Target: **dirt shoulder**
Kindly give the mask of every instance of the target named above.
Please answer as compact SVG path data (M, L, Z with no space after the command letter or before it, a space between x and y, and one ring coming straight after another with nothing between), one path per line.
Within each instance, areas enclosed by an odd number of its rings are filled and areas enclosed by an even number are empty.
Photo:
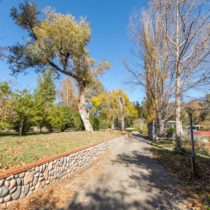
M148 142L154 147L151 147L151 152L155 155L156 159L160 162L169 173L179 181L179 185L180 189L188 195L189 199L188 198L189 206L193 209L203 209L210 210L210 157L198 154L196 158L196 170L197 176L193 178L191 166L190 157L179 154L174 151L174 145L172 142L165 140L161 140L157 141Z

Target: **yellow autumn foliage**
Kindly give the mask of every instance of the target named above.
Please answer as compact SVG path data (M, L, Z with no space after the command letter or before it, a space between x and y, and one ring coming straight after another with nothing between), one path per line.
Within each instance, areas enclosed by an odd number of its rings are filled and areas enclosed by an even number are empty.
M112 120L112 121L118 118L120 114L120 108L118 98L119 94L124 98L125 104L125 117L129 117L136 118L138 117L138 111L134 105L130 102L129 98L126 94L121 88L120 90L107 92L104 92L95 97L92 98L93 109L95 110L100 109L100 113L101 111L102 115L105 115L107 119Z

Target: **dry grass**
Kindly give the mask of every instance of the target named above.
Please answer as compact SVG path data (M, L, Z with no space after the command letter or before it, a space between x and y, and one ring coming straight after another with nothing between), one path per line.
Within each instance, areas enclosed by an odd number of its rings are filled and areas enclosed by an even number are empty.
M151 143L154 147L150 150L155 154L157 158L170 173L172 175L179 179L181 188L192 198L191 205L194 209L203 209L210 210L210 156L202 154L202 150L198 150L199 152L196 158L196 165L197 177L193 177L192 173L191 166L190 158L181 154L174 152L174 143L166 140L164 141L155 141ZM189 154L190 152L188 147L185 147L186 152ZM196 145L197 149L199 145Z
M81 131L77 132L68 132L58 133L44 134L30 135L21 137L15 136L8 136L0 137L0 172L10 168L23 165L48 157L48 156L60 154L64 152L83 147L93 144L102 142L102 141L111 139L120 135L122 135L118 132L106 131L96 131L92 133L90 132Z
M84 168L80 171L75 173L70 178L60 179L62 180L57 180L44 188L44 189L34 192L30 195L27 196L22 199L14 201L10 204L8 208L4 208L4 210L10 209L11 210L41 210L46 209L46 210L65 209L62 207L65 207L69 205L72 198L77 191L83 187L90 178L94 176L98 176L101 172L103 161L105 161L110 154L109 152L104 154L90 165ZM70 208L65 208L66 210Z
M195 148L197 152L198 153L203 155L210 156L210 140L207 141L209 142L205 142L201 140L195 140ZM184 147L186 144L186 147L191 148L191 144L188 140L186 143L185 141Z

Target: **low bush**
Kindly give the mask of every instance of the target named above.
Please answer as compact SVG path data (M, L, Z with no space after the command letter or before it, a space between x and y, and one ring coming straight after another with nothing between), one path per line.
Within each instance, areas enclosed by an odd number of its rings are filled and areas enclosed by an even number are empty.
M49 120L51 125L53 129L61 131L65 131L66 129L71 128L74 126L74 122L72 113L69 107L69 106L63 104L59 104L59 105L54 106L50 112L49 116Z
M175 133L175 128L171 127L171 128L166 129L166 137L168 138L172 138L174 133Z

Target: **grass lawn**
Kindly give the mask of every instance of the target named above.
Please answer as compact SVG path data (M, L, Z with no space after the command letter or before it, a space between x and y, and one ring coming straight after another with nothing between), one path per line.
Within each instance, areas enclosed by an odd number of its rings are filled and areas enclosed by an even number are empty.
M152 141L151 143L154 147L150 150L155 154L157 158L163 165L172 175L177 177L180 182L180 186L192 199L192 206L197 207L194 209L203 209L210 210L210 156L206 154L198 153L196 159L197 173L198 175L195 179L192 175L190 157L185 156L180 154L177 154L174 150L174 143L167 140L160 140L158 141ZM189 145L185 148L187 153L189 154ZM197 150L200 152L200 149Z
M110 131L96 131L92 133L90 132L81 131L77 132L66 132L60 133L42 134L22 136L23 137L15 136L0 136L0 172L13 167L24 165L47 157L53 155L61 154L64 152L83 147L93 144L99 143L105 140L109 140L110 139L122 135L118 132Z

